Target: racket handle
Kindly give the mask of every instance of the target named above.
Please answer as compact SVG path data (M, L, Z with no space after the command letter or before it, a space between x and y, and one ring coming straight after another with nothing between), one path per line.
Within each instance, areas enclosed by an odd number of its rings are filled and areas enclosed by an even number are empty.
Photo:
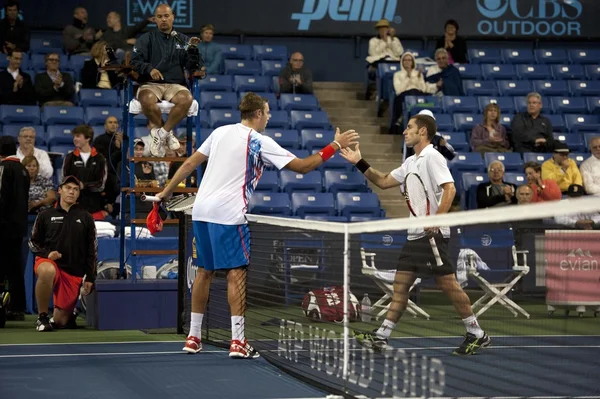
M160 198L156 196L152 196L143 194L140 198L142 202L161 202L161 200Z
M430 237L429 239L435 259L437 267L438 266L443 266L443 262L442 262L440 254L436 243L434 237Z

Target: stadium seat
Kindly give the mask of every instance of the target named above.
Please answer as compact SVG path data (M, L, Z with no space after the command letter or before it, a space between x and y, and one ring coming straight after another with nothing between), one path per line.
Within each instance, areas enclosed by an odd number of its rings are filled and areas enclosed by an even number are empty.
M275 93L279 93L280 91L280 87L279 76L271 76L271 90Z
M210 91L218 91L225 92L233 90L233 85L232 76L228 75L212 75L202 79L198 80L198 84L201 92Z
M300 192L321 193L323 190L322 176L320 171L312 171L305 174L300 173L289 170L280 170L280 179L281 191L289 193Z
M478 115L473 113L457 113L453 115L455 130L462 131L471 131L477 124L482 123L483 119L482 115Z
M543 116L545 116L549 119L552 125L552 130L555 132L568 132L563 115L559 115L551 114L549 115L547 114Z
M586 78L585 68L581 65L551 65L552 76L558 80L569 80L576 79L585 80Z
M270 88L270 81L268 77L262 76L254 76L241 75L233 77L233 87L235 91L239 92L243 91L260 92L268 92Z
M57 53L62 55L62 45L61 41L56 39L50 38L45 39L41 38L30 38L30 52L33 54L40 54Z
M600 63L600 50L596 49L572 49L568 51L569 58L572 64L596 64Z
M419 112L424 109L428 109L432 111L436 115L439 113L443 112L443 106L440 98L436 96L406 96L404 104L405 109L409 114L411 116Z
M484 163L482 158L479 153L457 153L454 159L448 163L449 166L452 171L471 171L480 172L484 170Z
M463 64L456 66L460 73L461 79L475 79L473 80L481 79L483 76L481 66L477 64Z
M447 132L454 131L454 122L451 115L445 114L435 114L438 131L443 132Z
M533 88L531 81L523 80L503 80L495 82L495 83L501 96L525 96L531 92L532 92Z
M263 45L255 45L252 47L253 53L253 58L258 61L265 60L277 60L285 62L288 58L288 52L286 46L278 45L273 46Z
M514 114L516 108L512 97L487 96L483 96L477 98L479 108L479 112L483 114L486 106L493 103L498 105L501 113L505 113Z
M227 109L232 110L236 109L238 105L238 101L237 94L232 92L225 92L209 91L207 92L200 92L200 98L199 105L201 109L209 110L214 109Z
M305 215L304 220L322 221L327 222L339 222L343 223L348 222L348 218L341 216L333 216L313 215Z
M147 127L145 126L136 126L134 129L134 138L141 138L149 135L149 131ZM178 135L179 134L181 130L185 131L185 128L178 128L177 131Z
M506 65L498 64L482 64L482 70L484 78L489 80L512 79L516 76L516 71L515 66L510 64Z
M535 62L534 56L532 51L527 49L502 49L501 52L503 59L506 64L530 64Z
M77 125L53 125L51 126L47 126L46 131L47 141L49 146L52 147L56 145L69 145L73 146L73 140L72 131Z
M195 119L199 124L201 128L208 128L210 124L209 115L207 110L200 110L197 115Z
M565 49L535 49L534 52L537 63L544 64L568 64L569 62L567 52Z
M389 88L393 86L392 82L394 74L399 71L400 67L398 63L385 63L379 63L377 67L377 79L376 83L377 87L377 91L381 99L389 99Z
M240 119L240 113L239 111L219 109L211 109L209 112L209 127L213 128L213 129L224 125L238 123Z
M276 94L271 92L252 92L262 97L268 101L269 107L271 111L279 110L279 103ZM249 92L239 92L238 95L238 100L241 101L241 99Z
M462 194L460 198L461 207L466 210L469 209L477 209L476 193L477 187L480 183L489 181L488 175L484 173L466 172L468 173L462 173L461 178L462 190Z
M593 133L583 133L584 141L587 149L589 150L591 144L591 140L596 137L600 137L600 133L595 132Z
M442 96L442 103L445 113L452 114L458 112L475 113L479 112L479 107L476 98L472 97L448 96Z
M569 158L575 160L575 161L577 164L577 166L580 166L582 162L589 158L590 154L573 152L570 152L569 154Z
M196 137L199 137L198 145L204 143L212 133L215 130L213 129L207 128L209 129L200 129L199 135Z
M310 151L314 149L320 150L323 147L331 143L334 139L335 133L334 131L317 129L302 129L300 133L300 139L302 148L304 148Z
M527 179L525 174L521 171L522 172L506 172L503 179L505 182L514 184L518 187L524 184L527 184Z
M79 107L64 106L45 106L42 110L42 122L46 125L63 124L72 125L84 124L84 115L83 108Z
M568 81L570 93L574 96L600 96L600 81Z
M551 106L554 112L558 114L571 113L586 113L588 110L588 106L584 98L580 97L550 97Z
M36 125L40 124L40 108L37 106L30 106L8 105L0 105L0 120L2 124L19 123Z
M268 127L270 128L289 129L290 125L289 120L289 116L287 112L279 110L280 111L271 111L271 116L268 122Z
M297 130L290 130L269 128L262 133L265 135L270 137L278 143L282 147L288 149L296 149L300 148L300 144L299 135Z
M78 74L80 73L86 60L91 59L92 57L88 55L89 56L79 55L71 55L69 59L69 69L74 71Z
M514 117L514 115L508 115L504 114L500 116L500 124L504 126L507 131L510 131L511 129L511 124Z
M600 132L600 116L596 115L576 114L565 114L564 117L567 129L572 132Z
M586 65L585 68L587 76L590 80L600 80L600 65Z
M381 216L381 208L378 196L374 193L359 193L355 192L351 193L343 192L338 192L336 195L337 209L339 215L348 217L360 215Z
M324 173L324 185L325 191L333 193L334 195L340 192L368 192L368 187L364 175L359 172L350 172L334 170L326 170Z
M260 75L261 71L260 65L258 61L250 60L240 60L224 59L225 70L224 71L226 75Z
M45 59L45 54L32 54L29 64L27 69L32 69L38 73L42 72L46 70ZM71 70L69 63L68 57L60 52L60 56L59 69L62 71ZM22 66L21 68L26 69Z
M254 195L258 195L265 192L269 192L276 193L280 191L279 179L279 175L277 171L265 170L258 181L256 186Z
M120 121L123 116L123 109L116 107L89 107L85 109L84 117L85 123L92 126L103 125L109 116L114 116Z
M524 163L533 162L535 162L541 165L541 164L547 160L552 158L552 153L540 153L527 152L523 153L523 159Z
M465 132L444 132L440 133L444 138L456 151L461 152L470 152L470 145L467 139L467 136Z
M255 192L251 197L248 205L249 213L283 217L287 216L291 216L291 204L289 196L287 193L271 193Z
M221 44L222 57L225 61L230 60L247 60L251 59L252 49L250 45L228 44Z
M23 73L27 74L31 77L32 83L32 84L36 85L35 84L36 71L32 70L23 70Z
M50 147L49 148L49 152L60 153L64 155L62 156L66 156L66 155L74 150L74 147L72 143L70 144L72 145L57 144ZM58 165L58 169L62 167L62 159L59 167Z
M481 64L502 63L502 55L499 49L489 48L487 49L468 49L468 56L470 63L477 64Z
M309 94L283 94L283 92L280 96L280 105L281 109L286 111L297 110L319 110L319 105L316 96Z
M385 219L385 217L383 216L351 216L349 220L351 222L365 222L379 220Z
M83 107L94 106L98 106L119 107L119 96L117 90L95 89L81 89L79 92L79 105Z
M538 80L532 81L533 87L533 91L537 92L543 96L558 96L563 95L569 91L567 81Z
M506 171L515 171L522 172L523 168L523 163L520 153L509 153L511 152L503 153L499 153L485 152L484 155L485 166L487 169L492 162L496 161L500 161L504 166Z
M526 94L522 96L514 97L514 101L517 114L518 113L527 111L527 101ZM549 97L542 97L542 113L546 115L552 113L553 111L552 105Z
M588 97L587 96L586 101L588 108L588 112L594 114L599 114L600 112L600 97Z
M332 170L344 171L348 172L357 171L353 164L344 159L337 151L328 161L323 163L319 166L319 170L323 171ZM320 148L317 147L312 149L312 154L319 152Z
M548 65L540 64L531 64L527 65L516 65L516 76L520 79L532 80L539 79L545 79L549 77L551 73L551 69Z
M263 76L279 76L281 69L285 66L286 62L275 60L262 60L261 63L261 71Z
M335 216L336 212L334 198L333 194L329 193L291 193L291 203L293 215L303 217L308 214L313 214Z
M291 118L291 122L292 128L300 130L308 128L323 129L329 129L330 126L328 117L326 112L320 111L291 111L290 114Z
M567 145L570 151L577 152L586 152L587 150L583 137L580 133L572 133L568 134L562 133L554 133L553 136L555 141L561 142Z
M466 96L494 96L498 95L498 88L495 81L491 81L469 80L464 80L463 85ZM500 83L501 81L497 82Z
M19 133L21 129L27 125L21 124L11 124L7 125L4 125L0 134L0 136L11 136L18 140ZM28 125L34 128L36 133L35 145L36 147L46 145L47 142L47 138L44 126L40 125L33 125L35 126Z

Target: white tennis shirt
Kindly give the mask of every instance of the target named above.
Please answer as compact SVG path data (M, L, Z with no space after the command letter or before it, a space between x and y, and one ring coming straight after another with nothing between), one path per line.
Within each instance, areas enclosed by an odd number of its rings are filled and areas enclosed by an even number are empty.
M280 170L296 157L281 147L271 138L259 133L239 123L216 128L198 150L208 157L208 164L196 197L192 213L192 220L209 222L227 225L237 225L247 223L244 216L248 207L248 203L261 176L265 165L271 165Z
M446 159L434 148L432 144L428 144L421 152L418 156L416 154L408 157L402 165L391 172L391 176L403 185L405 176L409 173L415 173L419 175L425 185L430 203L430 215L436 215L443 193L441 186L445 183L454 182L453 178L447 165ZM408 229L408 239L413 240L425 237L424 228ZM450 237L450 227L439 227L445 239ZM414 218L411 213L409 217Z

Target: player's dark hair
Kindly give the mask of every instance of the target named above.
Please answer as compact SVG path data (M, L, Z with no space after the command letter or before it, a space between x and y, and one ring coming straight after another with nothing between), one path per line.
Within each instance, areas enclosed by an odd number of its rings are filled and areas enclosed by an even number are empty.
M528 168L532 168L536 173L540 173L541 171L541 165L535 162L531 161L524 164L524 169L522 170L526 170Z
M248 92L242 99L239 105L239 110L241 114L241 120L250 120L256 117L256 111L260 110L264 111L265 105L268 101L264 98L254 93Z
M3 136L1 137L0 138L0 156L5 157L13 155L16 155L17 149L16 142L13 136Z
M17 10L21 11L20 10L20 6L18 1L13 0L9 0L4 7L6 11L9 7L17 7Z
M90 144L93 139L94 135L94 133L93 129L90 125L83 124L76 127L72 130L72 135L74 136L79 134L83 134L85 138L90 140Z
M449 25L451 25L455 27L457 32L459 29L459 25L457 21L453 19L450 19L446 21L444 27L445 28Z
M427 115L416 115L411 118L412 118L419 129L425 127L427 131L427 137L430 142L435 135L437 131L437 126L434 118Z

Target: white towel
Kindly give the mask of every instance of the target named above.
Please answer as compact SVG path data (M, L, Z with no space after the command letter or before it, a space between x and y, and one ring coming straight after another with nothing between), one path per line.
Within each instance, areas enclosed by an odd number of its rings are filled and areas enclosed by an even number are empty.
M108 222L99 221L95 221L95 226L97 231L103 230L105 231L107 230L116 231L116 226Z
M467 273L469 265L468 257L473 256L473 262L477 270L491 270L487 265L480 257L476 252L471 249L466 249L461 249L458 257L456 275L458 283L464 288L468 285L468 280Z
M147 228L143 227L136 227L135 230L136 238L154 238L154 237ZM129 238L130 236L131 238L131 227L126 225L125 230L125 237Z
M115 237L115 233L114 231L106 230L97 230L96 233L96 237L99 238L113 238Z

